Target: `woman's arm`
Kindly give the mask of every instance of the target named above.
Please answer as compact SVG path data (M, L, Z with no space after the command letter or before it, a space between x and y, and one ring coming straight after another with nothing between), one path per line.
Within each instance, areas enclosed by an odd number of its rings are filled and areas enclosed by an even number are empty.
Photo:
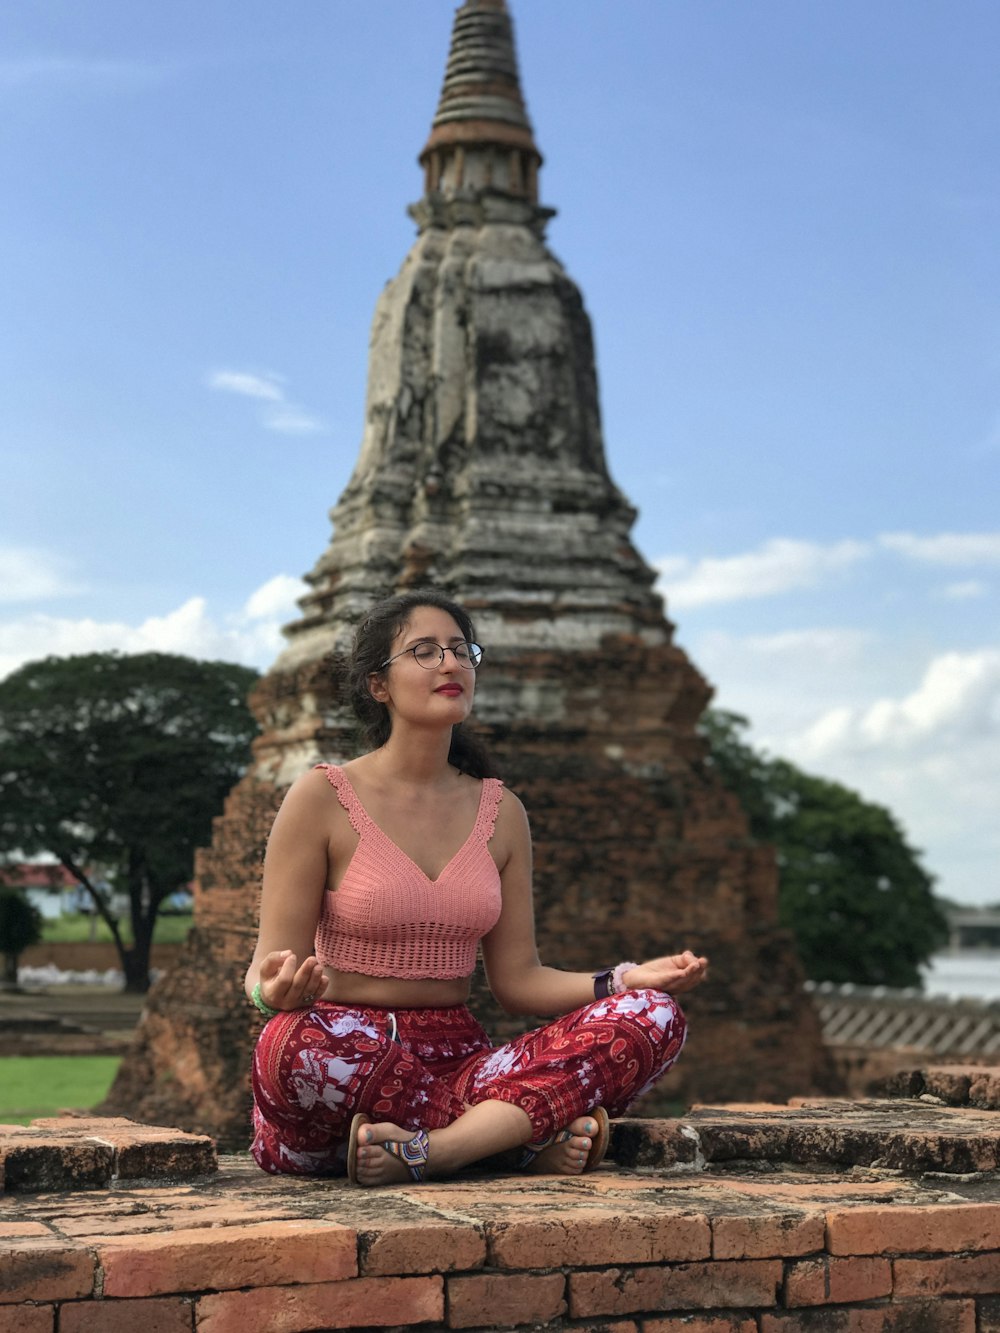
M566 1013L595 1000L593 974L562 971L541 965L536 949L532 895L531 843L527 817L519 800L507 791L501 804L497 832L502 837L505 860L501 863L502 911L497 924L481 944L490 991L505 1010L511 1014L549 1016ZM629 988L647 988L679 993L692 989L704 979L708 960L686 951L680 954L654 959L626 970L622 981ZM619 959L602 960L605 966L613 966Z
M272 826L265 857L258 940L244 983L248 998L259 982L264 1003L272 1009L294 1009L308 1002L305 997L322 995L326 985L323 969L313 954L315 932L327 880L331 790L323 774L314 770L300 777L288 791Z

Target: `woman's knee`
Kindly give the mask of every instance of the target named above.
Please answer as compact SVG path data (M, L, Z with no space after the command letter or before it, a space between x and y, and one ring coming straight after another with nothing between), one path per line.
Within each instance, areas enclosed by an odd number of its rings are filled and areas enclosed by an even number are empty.
M687 1020L676 999L667 993L649 989L627 991L608 998L616 1018L622 1021L635 1023L659 1044L675 1047L685 1038L687 1027Z

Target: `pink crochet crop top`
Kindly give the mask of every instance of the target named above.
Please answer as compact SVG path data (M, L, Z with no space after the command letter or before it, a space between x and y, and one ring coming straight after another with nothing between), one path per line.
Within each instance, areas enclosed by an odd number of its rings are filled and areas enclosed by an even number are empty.
M449 979L466 977L474 971L478 941L497 923L501 908L500 874L488 849L503 789L499 779L483 779L477 819L468 838L433 882L371 819L342 768L332 764L320 764L360 839L338 889L326 891L315 937L315 955L321 963L349 972L406 979Z

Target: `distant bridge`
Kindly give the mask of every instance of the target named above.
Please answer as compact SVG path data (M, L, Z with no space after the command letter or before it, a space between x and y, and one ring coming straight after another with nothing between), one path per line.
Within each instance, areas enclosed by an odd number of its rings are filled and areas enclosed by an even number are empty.
M964 949L983 948L1000 949L1000 908L968 908L949 908L945 914L948 922L949 934L949 948L953 953Z

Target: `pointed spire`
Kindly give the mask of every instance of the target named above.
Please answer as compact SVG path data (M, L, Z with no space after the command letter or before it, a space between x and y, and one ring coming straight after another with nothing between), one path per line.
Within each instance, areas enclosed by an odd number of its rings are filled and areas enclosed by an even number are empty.
M512 22L505 0L467 0L456 13L444 83L428 141L419 158L425 172L425 195L466 196L491 191L538 203L538 169L542 163L521 93Z

